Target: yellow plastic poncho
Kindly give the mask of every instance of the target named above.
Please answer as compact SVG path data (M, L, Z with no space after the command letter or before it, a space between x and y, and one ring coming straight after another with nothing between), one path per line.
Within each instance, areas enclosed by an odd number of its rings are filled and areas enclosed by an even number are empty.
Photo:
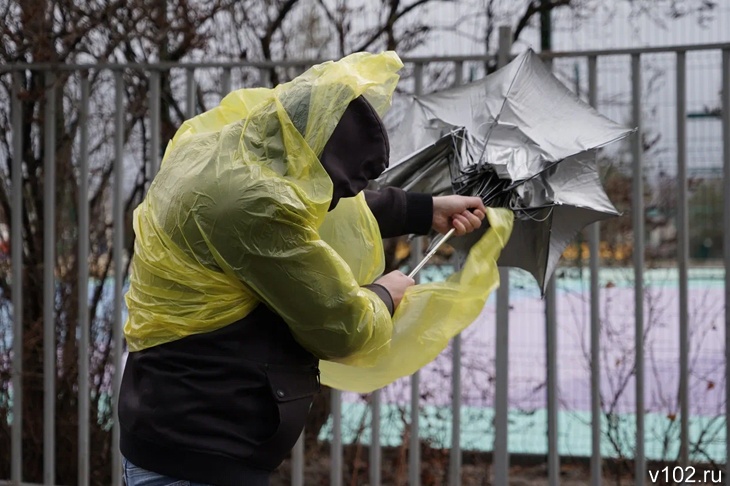
M124 329L130 351L136 351L198 333L209 332L239 320L263 302L284 318L299 343L322 360L322 382L346 389L364 391L384 385L421 367L425 355L434 357L446 346L448 339L472 322L498 278L494 261L511 230L511 216L504 212L490 211L493 229L475 246L462 273L443 283L415 287L408 293L393 319L379 296L360 286L372 282L384 271L383 247L377 224L362 195L341 200L335 210L328 212L333 185L317 158L349 103L362 94L382 117L389 105L402 63L394 52L377 54L359 53L314 67L292 81L273 88L241 89L226 96L219 106L184 123L166 149L162 165L143 203L134 212L135 247L129 292L125 295L130 315ZM415 347L416 342L403 342L405 336L417 336L424 348L412 358L400 346Z

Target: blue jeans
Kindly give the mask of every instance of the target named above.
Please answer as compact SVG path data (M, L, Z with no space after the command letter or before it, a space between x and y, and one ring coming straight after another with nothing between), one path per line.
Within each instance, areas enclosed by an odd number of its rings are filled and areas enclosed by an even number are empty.
M179 480L161 475L138 467L123 458L123 475L126 486L209 486L202 483L195 483L185 480Z

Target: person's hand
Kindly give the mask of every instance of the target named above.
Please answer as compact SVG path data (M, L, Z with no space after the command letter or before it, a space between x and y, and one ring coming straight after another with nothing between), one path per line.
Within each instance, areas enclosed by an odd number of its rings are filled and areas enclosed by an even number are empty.
M381 277L375 281L375 283L381 285L387 289L390 294L393 301L394 311L400 303L407 288L415 284L415 280L400 272L402 271L395 270Z
M463 235L471 232L479 228L486 214L486 209L480 197L474 197L454 195L440 196L433 198L433 221L432 226L434 230L442 234L446 234L452 227L456 229L456 235Z

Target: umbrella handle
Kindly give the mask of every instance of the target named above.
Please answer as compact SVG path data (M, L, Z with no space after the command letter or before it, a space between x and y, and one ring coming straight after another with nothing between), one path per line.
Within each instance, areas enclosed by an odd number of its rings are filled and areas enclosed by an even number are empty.
M419 263L408 275L409 278L413 278L417 273L430 259L442 245L444 243L454 234L456 228L452 228L444 236L427 254Z

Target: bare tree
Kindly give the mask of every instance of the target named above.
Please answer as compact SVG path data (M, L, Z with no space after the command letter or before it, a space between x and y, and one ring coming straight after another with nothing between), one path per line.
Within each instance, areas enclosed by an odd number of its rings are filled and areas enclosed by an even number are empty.
M56 277L55 322L56 373L55 380L56 417L65 417L56 422L56 476L59 483L76 483L78 379L89 380L91 391L91 465L94 484L109 484L111 443L110 374L114 372L111 359L113 351L110 313L104 298L112 273L126 273L133 239L126 239L125 248L113 248L111 237L110 196L113 164L123 164L133 183L124 196L125 234L131 235L130 211L140 199L149 176L142 165L114 160L109 142L113 129L113 113L108 102L112 88L109 73L97 69L85 72L21 69L19 90L23 116L21 130L11 135L23 139L23 154L12 154L9 137L0 138L0 151L6 155L0 163L0 225L21 225L23 240L22 252L23 314L23 424L23 480L33 482L42 482L43 446L43 314L42 309L43 295L44 199L55 198L54 225L56 229L54 273ZM0 57L2 63L143 62L150 60L180 60L206 43L205 22L228 5L223 2L154 2L151 9L144 1L59 0L3 1L0 6L4 21L0 27ZM91 220L90 330L92 342L90 376L79 377L77 332L79 286L88 284L86 280L78 281L78 183L81 177L89 177L91 190L89 201ZM133 154L144 160L147 148L144 123L147 109L147 78L140 73L124 70L124 142L140 142ZM79 104L79 76L87 76L91 87L91 119L90 174L78 174L76 140L80 127ZM0 449L9 451L10 355L9 338L0 341L0 378ZM47 135L42 129L51 91L55 92L54 145L57 190L51 194L44 186L44 162ZM11 222L10 187L12 156L22 158L23 220ZM170 134L182 118L168 81L162 81L163 128ZM9 262L1 262L0 293L4 306L13 299ZM9 105L0 105L2 133L11 133ZM9 99L13 88L11 75L1 77L1 88ZM112 268L114 250L125 253L124 268ZM9 456L4 454L0 463L0 477L9 475Z

